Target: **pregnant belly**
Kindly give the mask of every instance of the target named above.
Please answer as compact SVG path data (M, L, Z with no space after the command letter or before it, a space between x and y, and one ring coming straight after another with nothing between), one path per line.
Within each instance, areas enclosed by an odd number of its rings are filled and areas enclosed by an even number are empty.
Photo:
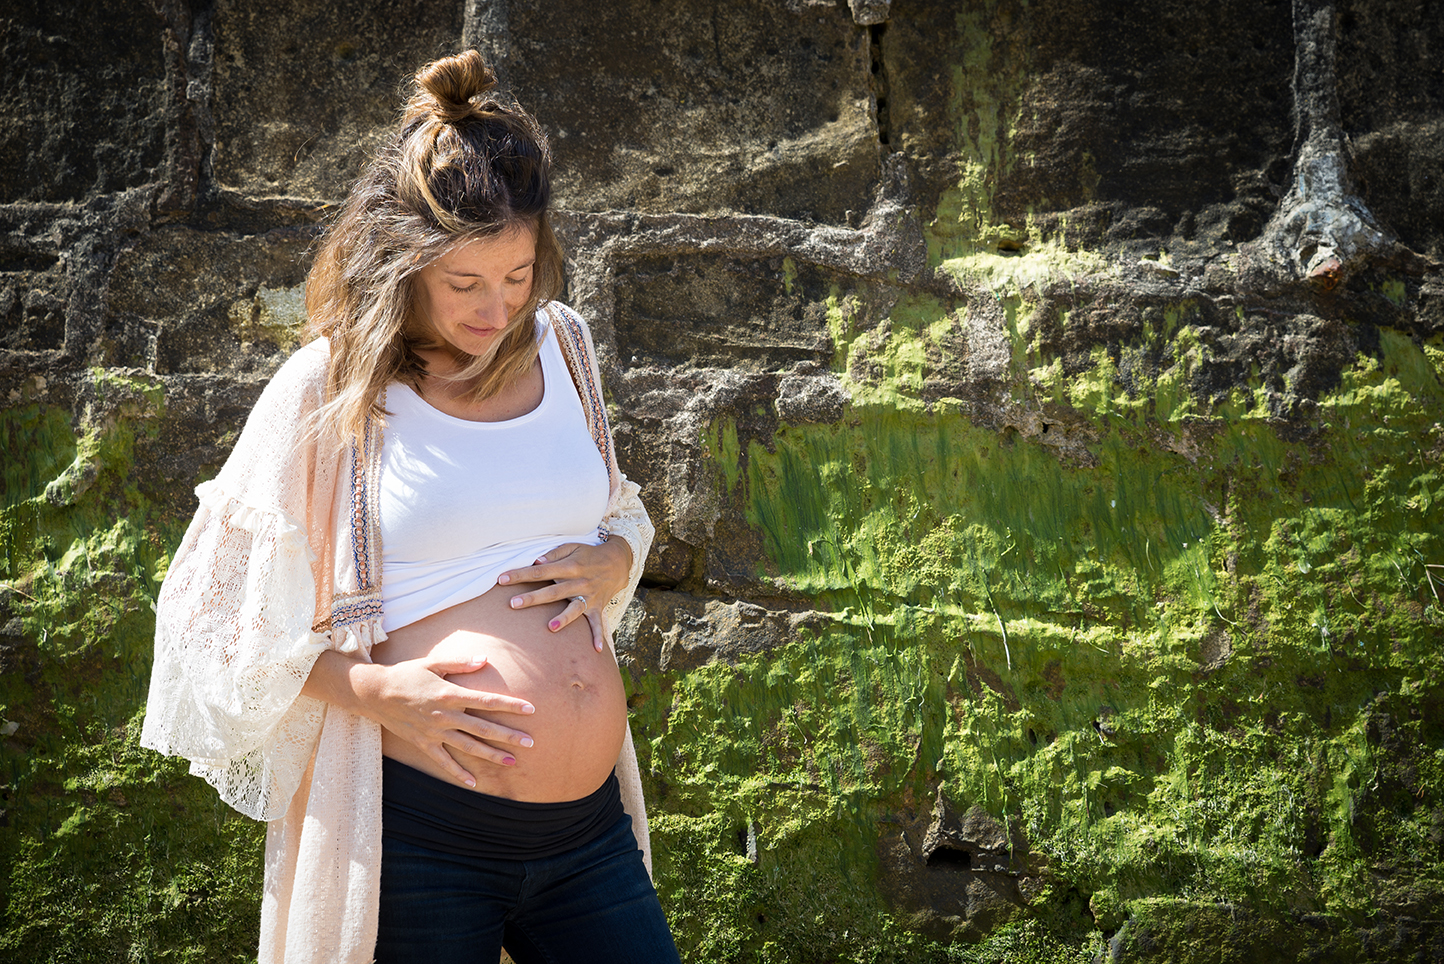
M457 762L477 779L476 791L521 801L555 802L579 799L600 788L616 762L625 733L627 710L622 680L612 654L593 649L589 625L584 617L553 634L546 624L566 607L560 602L513 611L509 599L538 585L496 586L483 595L396 630L371 653L375 663L391 664L422 657L466 658L478 653L489 659L482 671L447 677L463 687L524 698L536 708L533 716L469 711L532 736L533 747L504 746L517 761L515 766L504 766L451 749ZM383 754L445 781L458 783L414 745L382 729Z

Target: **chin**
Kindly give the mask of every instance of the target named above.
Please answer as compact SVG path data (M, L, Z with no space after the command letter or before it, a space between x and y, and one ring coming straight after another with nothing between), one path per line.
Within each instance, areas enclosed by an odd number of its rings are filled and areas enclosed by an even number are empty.
M464 339L458 339L454 342L448 342L446 348L456 365L463 368L478 362L488 362L495 354L500 338L480 338L469 336Z

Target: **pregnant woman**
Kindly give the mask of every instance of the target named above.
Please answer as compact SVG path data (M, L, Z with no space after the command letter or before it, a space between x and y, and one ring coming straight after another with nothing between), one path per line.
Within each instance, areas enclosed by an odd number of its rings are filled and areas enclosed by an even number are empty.
M553 300L562 287L562 256L547 221L551 161L544 136L526 111L486 94L496 82L477 52L471 51L423 67L396 134L374 157L326 234L307 284L307 311L318 338L296 353L267 386L220 476L196 489L202 504L170 566L158 601L156 659L142 743L184 757L239 811L268 822L260 962L496 962L503 944L516 961L677 961L677 954L650 880L646 825L623 688L607 632L633 595L653 532L637 490L617 469L589 332L578 315Z

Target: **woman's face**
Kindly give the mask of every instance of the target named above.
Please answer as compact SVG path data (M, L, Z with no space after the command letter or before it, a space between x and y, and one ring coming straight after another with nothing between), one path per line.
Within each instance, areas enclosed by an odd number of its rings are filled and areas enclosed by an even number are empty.
M517 311L525 304L531 293L536 255L535 231L523 226L496 237L472 241L453 250L419 271L416 290L419 318L429 322L436 335L460 352L478 357L490 354Z

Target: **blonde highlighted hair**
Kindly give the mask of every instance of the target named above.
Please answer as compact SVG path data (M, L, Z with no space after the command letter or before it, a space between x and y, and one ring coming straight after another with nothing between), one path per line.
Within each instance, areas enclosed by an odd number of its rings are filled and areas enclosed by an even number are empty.
M312 333L331 340L327 400L318 415L318 432L339 442L359 437L369 416L384 417L380 394L391 380L419 381L426 369L417 350L448 348L416 310L416 276L421 269L460 245L524 229L535 236L536 254L530 297L512 319L530 319L539 307L560 294L563 282L562 251L548 223L551 156L545 135L524 108L486 95L497 85L495 76L475 49L432 62L418 71L395 137L374 156L324 235L307 280L306 307ZM532 324L510 324L489 356L455 355L460 370L454 377L472 386L472 400L489 398L530 368L539 349Z

